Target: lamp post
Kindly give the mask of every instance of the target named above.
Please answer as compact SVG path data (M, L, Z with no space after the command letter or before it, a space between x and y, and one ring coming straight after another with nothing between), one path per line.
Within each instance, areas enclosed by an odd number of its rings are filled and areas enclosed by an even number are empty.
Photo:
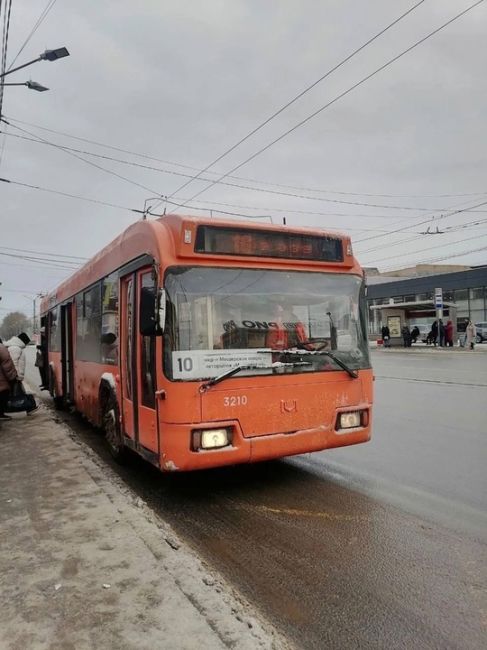
M30 89L35 91L42 92L49 90L50 89L34 81L29 80L31 81L15 83L0 83L0 87L9 86L25 86Z
M0 79L10 74L33 64L41 60L54 61L58 59L66 57L70 55L69 51L64 47L52 50L47 50L41 54L36 58L26 63L11 69L0 75Z

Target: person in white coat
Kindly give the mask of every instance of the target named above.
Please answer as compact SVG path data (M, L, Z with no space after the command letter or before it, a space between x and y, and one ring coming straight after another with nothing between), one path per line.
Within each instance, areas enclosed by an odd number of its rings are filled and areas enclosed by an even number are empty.
M12 337L10 340L4 343L8 350L17 372L18 380L23 381L25 376L26 359L25 354L25 348L30 342L30 338L26 333L22 332L17 336Z

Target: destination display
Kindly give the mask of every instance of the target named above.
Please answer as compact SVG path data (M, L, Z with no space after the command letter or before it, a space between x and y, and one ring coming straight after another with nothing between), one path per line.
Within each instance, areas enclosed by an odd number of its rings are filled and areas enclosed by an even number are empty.
M343 244L341 239L336 237L272 231L202 225L198 226L195 244L195 252L228 255L308 260L313 261L343 262Z
M271 367L272 361L272 355L270 349L237 350L239 349L226 350L184 350L172 352L173 379L194 379L215 377L237 366L251 366L261 368Z

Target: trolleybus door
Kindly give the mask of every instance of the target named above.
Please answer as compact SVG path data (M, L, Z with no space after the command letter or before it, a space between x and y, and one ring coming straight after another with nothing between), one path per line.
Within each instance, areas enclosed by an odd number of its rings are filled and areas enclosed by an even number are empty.
M154 452L158 452L157 425L155 402L156 380L155 352L156 336L142 336L139 329L140 297L143 288L154 288L154 280L151 268L144 268L121 279L122 294L121 311L122 316L121 329L122 406L124 429L125 433L141 446Z
M73 350L72 321L73 303L69 303L61 306L61 349L62 371L62 394L66 402L73 402L73 397L74 380L73 373Z
M122 420L124 433L135 441L136 437L136 422L134 404L136 400L136 382L134 376L136 365L135 349L134 345L135 323L135 275L131 274L121 279L121 289L120 312L121 316L120 329L121 386L122 402Z

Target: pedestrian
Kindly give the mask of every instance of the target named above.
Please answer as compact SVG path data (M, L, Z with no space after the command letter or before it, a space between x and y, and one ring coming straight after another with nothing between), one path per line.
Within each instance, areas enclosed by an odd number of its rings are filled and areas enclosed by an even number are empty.
M30 338L26 333L22 332L17 336L12 337L10 340L5 342L5 346L6 346L14 364L17 374L18 379L23 382L25 375L25 368L26 364L25 353L25 348L30 342Z
M390 346L390 331L388 326L384 325L381 329L381 333L383 342L384 343L384 347L389 348Z
M418 327L419 326L414 326L411 332L411 335L412 343L416 343L418 338L420 335L420 331Z
M445 329L445 340L446 344L449 348L453 346L453 324L451 320L448 320Z
M411 334L408 325L404 325L402 328L403 344L404 347L411 347Z
M474 350L474 346L476 341L476 328L475 326L469 318L469 320L466 329L466 339L467 347L468 345L471 350Z
M39 387L42 390L48 390L48 385L45 364L45 349L42 343L36 346L36 353L35 366L38 368L41 380L41 383Z
M438 327L439 343L440 347L444 347L445 345L445 336L446 332L445 331L445 327L442 321L442 319L439 319L438 323Z
M438 340L438 322L435 320L432 325L431 331L432 337L432 341L435 347L436 347Z
M11 386L17 379L17 373L13 362L6 346L2 343L0 338L0 421L5 420L11 420L10 416L6 415L5 411L10 394Z

